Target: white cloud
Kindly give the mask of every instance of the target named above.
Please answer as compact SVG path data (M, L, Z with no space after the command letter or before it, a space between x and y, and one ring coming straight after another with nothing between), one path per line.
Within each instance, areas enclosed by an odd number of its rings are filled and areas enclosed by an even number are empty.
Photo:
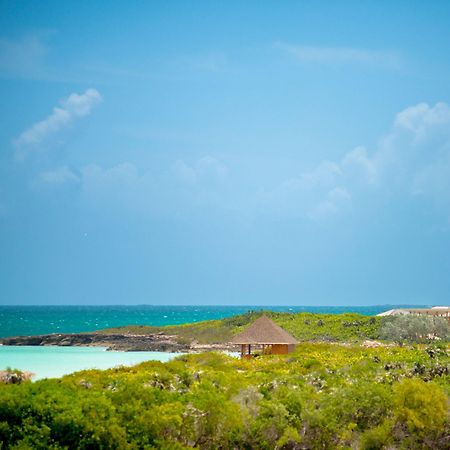
M436 128L443 126L447 128L450 121L450 108L446 103L440 102L433 107L431 107L426 103L422 103L405 109L397 114L395 118L394 125L397 129L411 132L415 137L416 141L426 138L428 133L432 132L436 132Z
M192 166L189 165L182 160L177 160L174 165L173 169L178 179L183 182L190 184L212 182L219 182L225 180L228 175L228 168L222 161L210 156L205 156L195 161Z
M384 182L393 185L395 180L397 187L408 193L433 193L433 197L450 197L450 190L443 187L445 183L436 181L450 179L450 107L445 103L438 103L432 107L424 102L407 108L397 114L391 131L383 138L374 154L373 158L378 166L378 170Z
M306 188L311 188L319 186L330 186L336 183L336 180L341 177L342 171L340 165L334 162L327 160L322 162L312 170L308 172L304 172L299 179L300 184Z
M159 195L158 187L149 172L140 173L136 165L130 162L123 162L111 167L105 167L95 164L90 164L84 167L80 171L80 184L82 201L85 205L89 205L95 210L109 210L118 212L120 214L130 211L136 211L140 213L151 212L151 206L155 203L152 199Z
M400 56L394 52L379 50L345 47L336 47L314 46L297 45L281 42L276 42L273 46L287 53L293 57L298 61L303 63L330 64L357 63L357 64L383 66L395 68L400 66Z
M197 180L197 174L196 170L188 165L182 160L177 160L174 164L173 169L178 179L185 183L194 184Z
M75 117L80 117L84 116L89 115L92 109L96 105L101 102L102 98L98 91L92 88L87 90L82 94L72 93L67 99L62 102L63 107L70 113Z
M69 112L56 106L53 110L52 114L42 121L38 122L28 129L21 133L19 137L13 142L19 150L20 150L28 146L40 144L44 140L51 134L56 132L69 123L71 119L71 116Z
M228 184L224 182L228 176L228 169L221 161L210 156L205 156L195 161L191 166L180 160L176 161L172 166L170 171L139 170L135 163L125 162L109 167L93 164L86 165L76 172L64 166L52 171L41 174L39 181L56 186L66 182L75 183L79 186L81 202L94 210L107 210L114 212L125 211L147 216L172 216L206 209L219 210L227 208L230 203L235 203L233 196L228 189Z
M109 186L111 183L121 185L136 181L139 177L138 171L135 165L128 162L124 162L110 168L104 168L96 164L90 164L82 169L83 178L87 184L94 183L98 186Z
M199 159L195 165L197 172L200 176L203 175L211 175L219 179L223 179L227 177L228 173L228 168L224 163L217 159L210 156L206 156Z
M335 215L339 213L343 210L349 207L351 203L351 196L348 191L344 188L340 187L336 187L329 191L325 200L321 202L316 206L311 209L307 214L308 217L315 220L320 220L327 217Z
M360 186L369 186L375 184L377 180L377 168L376 164L363 147L358 147L345 154L341 160L336 162L328 160L322 161L313 169L303 172L297 177L285 181L275 190L274 197L286 213L310 218L316 220L320 220L326 217L338 214L340 210L347 209L351 203L352 197L351 191Z
M249 217L267 214L273 217L287 217L319 221L342 217L348 212L399 199L417 201L418 195L427 199L426 204L444 205L442 210L448 211L450 204L450 107L442 102L434 106L421 104L407 108L397 114L390 130L371 151L364 147L357 147L345 153L337 161L325 160L315 166L281 182L273 188L267 187L267 177L248 176L248 170L234 170L231 178L228 166L218 159L209 155L190 162L182 160L175 161L168 171L140 171L133 163L124 163L108 168L93 164L84 167L78 173L64 166L41 175L41 181L54 184L78 181L85 202L91 202L94 207L109 205L113 210L120 203L122 207L148 214L176 216L196 210L202 213L207 209ZM83 115L87 110L76 100L76 106ZM257 165L253 165L250 170L257 170ZM423 137L417 139L417 132Z
M42 172L39 176L39 181L43 183L50 184L63 184L69 182L76 182L80 181L79 176L74 173L71 169L66 166L63 166L50 171Z
M391 130L382 140L371 155L365 147L358 147L348 152L338 161L323 160L314 169L301 173L298 177L285 180L273 193L274 201L281 205L286 213L306 216L315 220L319 220L327 216L336 215L340 210L347 209L354 200L370 192L396 192L408 196L426 196L438 203L450 203L450 106L444 103L438 103L434 106L423 103L405 109L396 115Z
M360 180L365 181L369 184L374 184L377 180L378 168L376 162L369 157L367 150L363 147L358 147L344 155L341 161L340 165L342 171L349 176L356 175Z
M87 90L82 94L73 93L68 98L61 101L59 106L54 107L52 113L45 119L36 123L26 130L21 133L13 142L16 149L15 156L18 161L23 161L28 155L32 151L49 138L63 129L67 127L78 118L89 115L93 108L102 101L102 97L97 90L91 88Z
M409 129L415 132L422 129L426 126L438 124L447 124L450 120L450 106L443 102L438 102L434 107L430 107L427 103L419 103L419 104L405 109L397 114L395 120L395 126L397 126Z

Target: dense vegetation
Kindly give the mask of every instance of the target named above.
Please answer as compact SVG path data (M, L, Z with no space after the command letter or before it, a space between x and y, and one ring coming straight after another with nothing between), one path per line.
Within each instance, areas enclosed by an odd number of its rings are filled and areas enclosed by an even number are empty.
M134 367L99 371L93 370L76 373L63 378L11 385L0 384L0 440L2 449L172 449L196 448L209 449L315 449L350 448L374 449L383 448L450 448L449 394L450 396L449 347L403 347L393 346L368 349L358 345L322 343L302 343L291 355L261 357L250 360L241 360L214 353L181 356L169 363L148 362Z
M450 337L450 326L448 321L442 317L419 315L402 315L398 316L389 316L382 319L381 326L379 333L380 338L401 344L408 342L422 343L437 340L448 341Z
M219 343L229 342L233 335L241 331L262 314L266 314L274 321L296 337L300 341L322 341L345 342L356 342L365 339L373 339L378 338L381 321L381 317L373 317L352 313L338 314L290 313L280 313L268 311L251 311L245 314L219 320L207 321L183 325L158 327L144 326L130 326L114 328L102 331L108 333L150 334L161 332L178 336L179 340L190 342L194 340L202 344Z
M292 314L265 312L275 321L302 342L293 354L282 356L266 356L248 360L241 360L214 353L184 355L169 363L148 362L135 367L100 371L84 371L59 379L29 382L27 377L11 369L0 373L0 449L159 449L174 450L186 448L217 449L310 449L355 448L367 449L426 448L450 448L450 425L449 410L450 384L449 325L445 320L426 317L368 317L355 314L328 315L305 313ZM124 327L105 331L135 334L166 333L186 342L224 343L256 319L262 312L249 313L221 320L169 327ZM402 346L390 344L375 348L366 348L360 345L363 340L379 338L397 342ZM427 342L429 346L412 344ZM442 344L430 346L430 341Z
M262 314L266 314L279 325L289 332L301 342L360 342L367 339L381 339L400 343L409 342L424 342L437 338L447 341L450 337L450 325L444 318L424 316L389 316L385 317L367 316L354 313L335 314L295 313L283 313L268 311L251 311L247 313L219 320L214 320L182 325L157 327L132 325L104 330L98 333L114 333L143 335L157 333L163 333L176 336L178 341L184 343L196 342L202 344L219 344L228 342L235 334L240 332Z

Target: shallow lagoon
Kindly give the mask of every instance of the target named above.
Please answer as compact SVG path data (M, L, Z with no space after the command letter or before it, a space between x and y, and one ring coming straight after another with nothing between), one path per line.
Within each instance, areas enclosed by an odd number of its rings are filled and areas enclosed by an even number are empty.
M124 352L108 351L103 347L68 347L46 346L0 346L0 371L8 367L34 373L33 380L58 377L77 371L88 369L106 369L123 365L131 365L150 360L155 360L165 362L181 354L179 353L157 352Z

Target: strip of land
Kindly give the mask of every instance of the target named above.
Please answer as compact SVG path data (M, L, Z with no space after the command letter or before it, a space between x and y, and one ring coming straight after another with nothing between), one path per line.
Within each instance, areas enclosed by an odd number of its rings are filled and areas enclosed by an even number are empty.
M106 347L111 350L130 351L145 351L194 352L212 350L235 350L235 346L228 344L233 336L238 333L264 313L268 315L272 320L294 336L298 341L335 342L361 342L365 340L377 338L380 325L380 318L352 313L338 314L290 313L260 312L249 311L245 314L219 320L214 320L182 325L166 326L161 327L133 325L114 328L87 333L74 333L66 334L62 333L33 336L19 336L0 339L0 344L7 345L29 345L34 346L47 345L70 346L99 346Z

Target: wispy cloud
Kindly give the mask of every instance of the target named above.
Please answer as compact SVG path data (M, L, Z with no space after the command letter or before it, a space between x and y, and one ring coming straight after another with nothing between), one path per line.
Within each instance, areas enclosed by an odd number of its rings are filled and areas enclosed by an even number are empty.
M73 93L67 98L60 102L60 106L54 107L52 113L43 120L36 123L21 133L13 142L16 149L15 156L17 161L23 161L28 155L32 151L52 136L73 123L77 119L89 115L94 107L102 101L102 97L98 91L92 88L87 90L82 94Z
M198 182L213 181L215 182L222 181L228 176L228 168L224 163L217 159L210 156L206 156L199 159L191 166L186 163L182 160L177 160L174 165L173 169L178 179L189 184L194 184Z
M340 187L335 187L328 192L324 201L322 201L311 209L306 215L311 219L316 220L320 220L327 217L335 215L339 213L344 209L348 208L351 204L351 196L348 191L344 188Z
M277 42L273 44L274 48L278 49L288 54L301 63L322 64L342 64L351 63L364 65L385 66L383 67L398 68L401 64L401 59L399 54L393 51L346 47L336 47L316 46L298 45L282 42Z
M48 48L43 41L40 36L32 35L15 40L0 38L0 74L8 76L22 77L26 78L31 77L35 77L43 71L44 58L48 52Z
M346 210L350 205L370 192L381 195L385 192L395 192L404 198L421 196L447 208L450 204L450 106L445 103L438 103L433 106L423 103L403 109L396 116L391 129L381 140L371 155L364 147L358 147L346 153L337 161L322 161L314 168L284 182L274 193L274 201L286 206L286 211L295 211L300 215L305 211L308 218L320 220Z
M350 150L335 160L323 160L292 177L281 180L273 186L269 186L264 174L251 179L238 173L240 169L210 155L189 161L181 159L174 161L169 171L167 167L159 171L143 170L130 161L107 168L92 164L75 171L65 166L41 174L40 181L57 186L65 183L79 186L84 200L95 208L105 204L110 205L111 209L130 208L144 214L166 215L173 217L208 210L222 212L239 220L244 217L254 218L263 215L327 223L333 223L379 203L385 205L396 201L417 203L423 209L424 201L431 207L438 206L438 214L447 217L450 205L450 106L444 102L433 105L422 103L401 110L395 117L391 127L372 151L360 146ZM259 170L255 163L251 170Z
M66 166L62 166L53 170L42 172L39 176L39 182L47 184L57 185L62 184L69 182L76 182L80 181L79 176L74 173L70 168Z
M81 167L77 169L65 165L40 173L31 186L37 188L44 186L55 189L72 188L79 190L81 204L96 210L108 210L115 213L132 212L140 215L177 216L207 209L212 210L229 210L231 205L236 203L234 196L229 192L228 169L225 163L214 157L207 155L188 163L181 160L175 161L170 169L157 172L139 167L133 162L123 162L109 167L93 163Z

